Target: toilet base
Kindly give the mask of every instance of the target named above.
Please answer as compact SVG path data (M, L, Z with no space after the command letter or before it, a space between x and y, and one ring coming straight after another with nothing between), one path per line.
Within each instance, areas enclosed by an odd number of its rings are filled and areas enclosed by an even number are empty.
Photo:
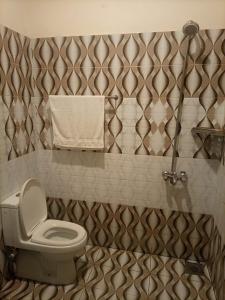
M16 276L18 277L51 284L62 285L74 283L76 280L76 267L73 259L75 255L67 254L55 254L41 253L33 251L19 250L18 255L16 261Z

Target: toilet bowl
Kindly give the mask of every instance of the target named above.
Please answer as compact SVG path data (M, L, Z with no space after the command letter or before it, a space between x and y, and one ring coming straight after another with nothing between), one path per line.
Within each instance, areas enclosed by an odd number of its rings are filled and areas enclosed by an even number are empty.
M9 197L0 204L2 217L4 242L6 246L17 248L18 252L16 263L16 275L19 277L54 284L68 284L76 281L76 269L74 263L74 257L81 256L87 241L87 234L84 228L77 224L70 222L58 220L47 219L47 213L46 196L37 179L31 178L25 182L20 192Z

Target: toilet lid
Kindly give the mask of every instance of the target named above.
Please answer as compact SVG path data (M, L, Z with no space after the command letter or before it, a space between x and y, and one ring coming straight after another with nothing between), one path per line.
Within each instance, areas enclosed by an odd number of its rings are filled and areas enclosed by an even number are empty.
M23 232L27 238L30 238L35 227L37 225L47 219L47 211L46 198L45 193L37 179L31 178L25 182L20 193L19 208L20 219Z

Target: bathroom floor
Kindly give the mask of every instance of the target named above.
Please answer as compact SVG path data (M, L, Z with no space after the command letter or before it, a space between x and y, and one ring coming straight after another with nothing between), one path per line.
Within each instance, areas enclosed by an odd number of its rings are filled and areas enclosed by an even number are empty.
M29 281L16 279L5 283L0 293L0 299L51 300L68 300L73 299L78 300L91 299L89 300L105 299L109 299L113 300L118 299L137 300L152 299L169 300L210 300L215 299L207 268L204 269L204 275L200 276L184 274L184 261L176 259L133 252L94 246L87 246L85 253L82 257L77 260L78 283L65 286L56 286L36 283Z

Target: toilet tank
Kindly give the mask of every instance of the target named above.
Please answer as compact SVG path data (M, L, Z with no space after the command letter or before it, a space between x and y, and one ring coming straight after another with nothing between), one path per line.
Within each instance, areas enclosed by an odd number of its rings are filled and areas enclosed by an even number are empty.
M4 242L6 246L17 247L20 236L19 215L18 211L19 209L19 193L15 194L13 194L13 195L6 199L1 203L0 204L2 220L3 234L4 238Z

